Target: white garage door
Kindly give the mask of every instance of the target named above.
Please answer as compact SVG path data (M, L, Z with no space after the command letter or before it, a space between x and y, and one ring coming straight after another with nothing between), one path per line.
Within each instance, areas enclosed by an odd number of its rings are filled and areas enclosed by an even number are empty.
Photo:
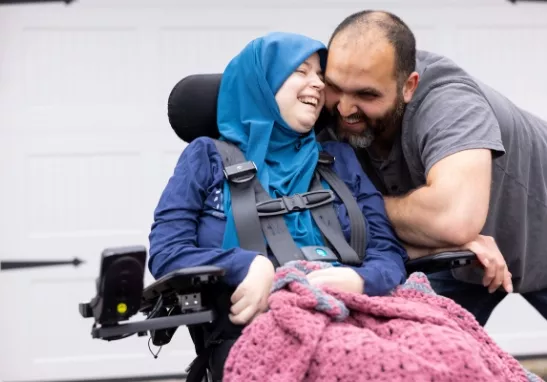
M487 82L506 93L519 104L546 118L547 80L545 73L547 30L546 5L513 5L504 0L360 1L257 1L77 0L69 7L60 4L0 6L0 260L70 260L76 257L85 262L77 268L71 265L0 271L0 380L5 381L34 381L126 377L181 373L193 357L193 347L183 327L156 360L149 353L147 339L137 337L111 343L90 339L90 321L79 317L77 304L93 297L101 250L108 246L146 244L154 207L184 145L171 131L166 116L166 100L173 85L182 77L193 73L221 71L229 59L254 37L272 30L287 30L309 34L326 42L338 21L364 6L388 9L400 14L415 29L419 47L447 54ZM488 328L502 346L515 354L547 352L547 325L522 299L516 297L501 304Z

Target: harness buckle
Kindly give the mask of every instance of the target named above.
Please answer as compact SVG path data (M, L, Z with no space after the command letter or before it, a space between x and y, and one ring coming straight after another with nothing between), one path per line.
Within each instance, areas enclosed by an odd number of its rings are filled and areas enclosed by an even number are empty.
M317 190L289 196L285 196L280 198L265 201L257 203L258 216L261 217L281 215L297 211L302 211L308 209L312 209L330 203L334 200L334 192L330 190Z
M328 153L324 151L321 151L319 154L318 163L322 165L332 165L335 161L335 157Z
M257 167L253 161L245 161L247 162L240 163L225 167L223 171L225 178L229 181L236 184L242 184L252 180L256 175L257 171Z
M300 248L304 256L307 261L318 261L334 263L338 263L339 261L338 257L335 254L330 248L323 246L305 246Z

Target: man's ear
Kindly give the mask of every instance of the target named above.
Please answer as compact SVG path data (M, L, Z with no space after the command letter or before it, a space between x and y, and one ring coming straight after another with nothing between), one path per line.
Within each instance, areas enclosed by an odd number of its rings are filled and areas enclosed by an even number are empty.
M416 91L419 81L419 75L417 72L413 72L407 79L403 87L403 96L405 103L409 103L411 100L415 91Z

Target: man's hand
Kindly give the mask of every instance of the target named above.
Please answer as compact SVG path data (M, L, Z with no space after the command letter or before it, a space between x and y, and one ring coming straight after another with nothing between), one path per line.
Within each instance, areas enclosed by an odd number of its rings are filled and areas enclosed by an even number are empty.
M493 238L489 236L478 235L476 239L458 247L434 248L425 248L417 247L404 243L405 250L406 249L410 259L414 259L444 252L452 252L468 250L475 253L480 263L484 268L485 274L483 280L483 285L488 288L490 293L495 292L502 284L507 293L512 293L513 288L511 280L512 276L508 269L505 260Z
M245 325L252 321L255 317L267 309L267 302L275 275L275 269L271 261L265 256L260 255L255 258L251 264L247 275L234 292L231 297L231 307L229 317L232 323L239 325Z
M363 294L364 288L364 279L356 272L353 269L345 267L334 267L330 268L322 269L311 272L306 276L310 284L314 286L326 286L346 292Z
M492 237L480 235L476 239L464 245L462 249L471 251L476 254L479 261L482 265L484 267L485 273L483 280L483 285L488 288L490 293L495 292L502 284L507 293L512 293L513 289L512 280L512 276L508 269L506 262L497 245Z

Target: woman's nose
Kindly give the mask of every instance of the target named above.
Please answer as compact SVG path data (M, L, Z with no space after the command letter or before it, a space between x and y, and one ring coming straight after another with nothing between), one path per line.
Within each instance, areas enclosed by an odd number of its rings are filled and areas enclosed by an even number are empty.
M320 90L324 89L325 85L321 78L317 75L314 75L314 77L312 80L312 87L316 88L316 89Z

